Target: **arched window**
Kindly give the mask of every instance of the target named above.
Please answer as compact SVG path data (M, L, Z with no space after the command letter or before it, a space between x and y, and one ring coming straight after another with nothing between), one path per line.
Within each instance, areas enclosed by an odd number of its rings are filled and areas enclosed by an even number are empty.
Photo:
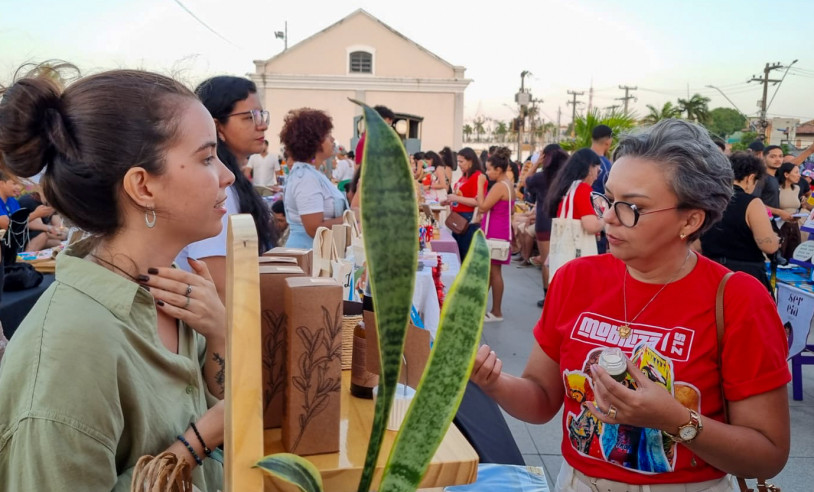
M349 56L349 73L364 73L368 74L372 73L372 54L365 51L352 51Z

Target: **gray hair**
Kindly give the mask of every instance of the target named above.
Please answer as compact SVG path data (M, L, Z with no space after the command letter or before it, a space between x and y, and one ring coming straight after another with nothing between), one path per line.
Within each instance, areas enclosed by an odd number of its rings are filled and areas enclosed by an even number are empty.
M707 130L699 125L679 119L665 119L650 127L627 135L622 138L613 154L614 161L622 157L635 157L648 160L667 169L668 183L678 198L679 207L685 209L699 209L705 211L705 220L701 227L688 237L689 242L697 239L714 224L721 219L733 192L733 171L728 159L711 138Z

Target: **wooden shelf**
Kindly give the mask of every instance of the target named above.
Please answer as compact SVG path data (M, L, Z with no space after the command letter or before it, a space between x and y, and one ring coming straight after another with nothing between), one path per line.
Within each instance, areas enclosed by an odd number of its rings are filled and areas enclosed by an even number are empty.
M350 371L343 371L342 382L340 434L340 451L336 453L304 456L321 471L324 483L324 490L334 492L356 492L361 475L374 413L374 401L352 397L349 390L350 380ZM439 487L472 483L477 479L478 455L454 424L451 424L443 441L431 463L420 487ZM396 435L396 431L386 431L373 484L374 489L378 486L383 468L389 455ZM280 441L281 433L280 428L264 430L264 450L267 455L285 451ZM297 491L296 489L267 476L265 490Z

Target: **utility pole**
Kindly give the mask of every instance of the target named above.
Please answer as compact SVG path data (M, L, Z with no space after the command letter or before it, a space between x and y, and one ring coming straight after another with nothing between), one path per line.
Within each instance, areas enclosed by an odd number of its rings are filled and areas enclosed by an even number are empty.
M561 106L558 106L557 119L557 126L556 128L555 139L558 144L560 141L561 119Z
M531 97L531 108L529 112L530 128L530 145L532 153L535 147L535 132L536 128L535 125L538 112L537 109L537 103L545 102L541 99Z
M577 96L584 95L584 91L579 92L568 90L567 93L572 96L572 101L569 101L566 103L572 105L572 127L571 136L573 137L575 133L575 122L576 108L577 104L581 104L582 103L576 100Z
M625 97L616 98L614 99L623 101L624 107L624 113L628 115L628 101L631 99L637 100L634 96L630 95L630 91L634 91L637 90L637 87L624 86L620 85L618 88L625 91Z
M763 94L760 103L760 120L758 124L760 128L760 135L761 139L765 139L766 128L768 127L768 123L766 119L768 89L768 85L770 82L775 84L781 82L781 80L773 79L769 79L770 71L782 68L782 64L778 63L772 64L766 63L763 71L764 73L762 78L758 78L753 75L752 78L747 82L762 82L763 86Z
M589 90L589 96L588 100L587 113L590 113L593 107L593 88L592 79L591 82Z

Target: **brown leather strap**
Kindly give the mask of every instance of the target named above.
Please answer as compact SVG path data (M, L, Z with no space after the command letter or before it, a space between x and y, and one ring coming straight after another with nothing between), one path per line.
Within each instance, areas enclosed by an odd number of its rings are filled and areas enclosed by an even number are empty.
M725 422L729 423L728 403L725 396L723 388L722 363L723 340L725 329L724 306L724 295L726 283L734 273L729 271L724 276L720 282L716 295L716 303L715 310L718 346L718 358L719 370L721 370L721 393ZM736 477L741 492L754 492L748 486L744 478L740 477ZM767 485L764 479L758 479L757 482L758 491L761 492L770 490L771 485Z

